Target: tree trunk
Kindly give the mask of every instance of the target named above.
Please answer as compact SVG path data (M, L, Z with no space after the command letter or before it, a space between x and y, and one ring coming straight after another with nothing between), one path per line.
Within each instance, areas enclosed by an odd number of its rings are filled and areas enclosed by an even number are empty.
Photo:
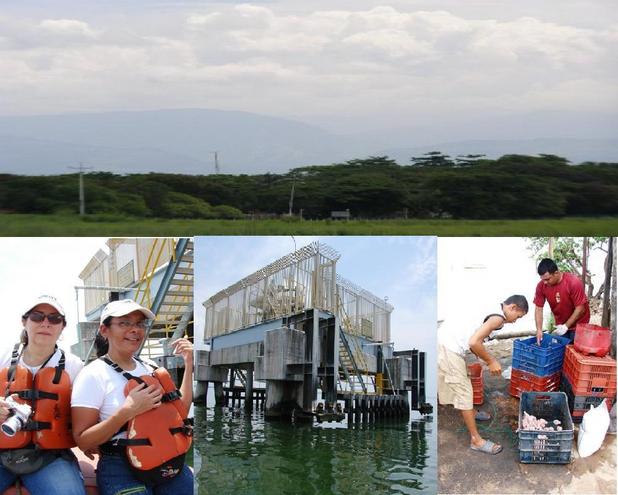
M613 255L614 247L613 238L609 239L608 251L605 262L605 276L604 285L607 287L611 286L611 282L613 267ZM605 291L603 295L601 325L608 328L610 325L610 306L613 306L610 302L610 291Z
M592 288L589 283L587 275L588 255L588 237L583 237L582 256L582 282L584 285L584 291L587 295L589 300L592 296ZM588 290L585 288L588 287Z
M532 336L536 335L536 329L531 329L529 330L505 330L507 331L501 330L497 331L496 334L491 338L498 340L514 338Z
M611 291L608 286L606 292L611 294L610 298L611 316L610 326L612 335L612 345L611 354L613 358L616 358L616 338L617 316L617 259L616 238L609 237L609 249L611 253L612 265L612 270Z

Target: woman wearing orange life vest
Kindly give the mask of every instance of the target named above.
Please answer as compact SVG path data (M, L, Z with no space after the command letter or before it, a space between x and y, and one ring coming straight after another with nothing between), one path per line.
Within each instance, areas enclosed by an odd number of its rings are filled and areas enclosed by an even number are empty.
M100 455L97 471L97 484L100 495L114 495L127 490L133 494L176 495L193 494L193 473L184 463L184 454L191 444L191 428L186 418L192 401L193 354L191 342L183 338L172 343L175 354L182 356L185 364L185 371L180 390L176 390L166 371L140 359L136 356L144 339L148 319L154 318L153 313L130 299L110 302L103 310L97 343L97 359L84 368L73 389L72 404L73 431L76 442L81 449L90 450L98 447Z
M58 301L50 296L40 296L28 306L22 318L23 329L20 343L0 353L0 425L0 494L19 479L32 495L85 495L83 480L76 459L69 449L75 446L70 429L70 406L71 384L84 365L79 358L58 348L56 344L66 324L65 313Z

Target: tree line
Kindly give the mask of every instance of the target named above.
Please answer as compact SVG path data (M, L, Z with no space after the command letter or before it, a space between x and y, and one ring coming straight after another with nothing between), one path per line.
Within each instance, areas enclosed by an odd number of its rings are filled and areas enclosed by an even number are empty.
M487 159L480 155L468 155L454 161L437 151L414 158L411 165L402 166L385 156L372 157L324 166L297 167L284 174L226 175L206 175L200 176L156 173L123 175L94 171L84 176L87 213L159 218L240 218L248 214L284 214L288 212L293 189L292 210L297 216L302 208L303 218L329 218L332 211L349 209L353 217L376 218L408 217L413 218L451 218L472 219L618 215L618 163L586 163L571 165L563 158L552 155L505 155L498 159ZM78 213L78 174L29 176L4 174L0 176L0 209L4 212L49 214L58 213Z

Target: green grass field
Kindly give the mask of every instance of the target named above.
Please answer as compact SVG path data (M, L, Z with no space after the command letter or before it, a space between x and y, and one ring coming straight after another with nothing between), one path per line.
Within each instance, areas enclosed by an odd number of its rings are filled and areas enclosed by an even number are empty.
M386 220L320 221L279 219L275 220L179 220L157 219L114 219L108 215L101 217L94 216L81 219L76 216L49 215L0 214L0 236L87 236L120 237L185 236L210 235L425 235L452 236L595 236L618 235L618 217L518 220Z

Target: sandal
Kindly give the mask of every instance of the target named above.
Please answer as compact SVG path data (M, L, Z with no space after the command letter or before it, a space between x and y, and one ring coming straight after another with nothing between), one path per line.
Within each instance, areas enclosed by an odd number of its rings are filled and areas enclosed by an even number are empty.
M502 450L502 445L496 444L490 440L485 440L481 447L477 447L473 445L469 445L472 450L494 455L500 453Z

